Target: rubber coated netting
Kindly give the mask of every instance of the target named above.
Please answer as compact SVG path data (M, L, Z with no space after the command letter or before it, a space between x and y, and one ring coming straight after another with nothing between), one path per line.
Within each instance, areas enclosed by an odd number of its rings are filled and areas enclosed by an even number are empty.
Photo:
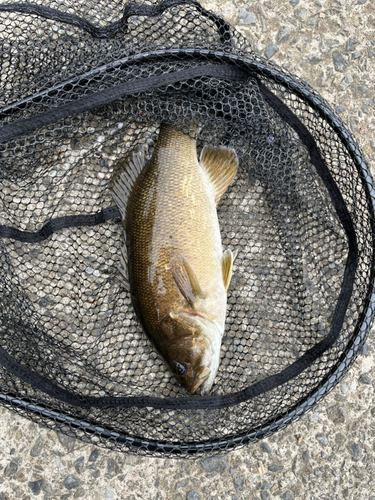
M254 55L244 38L222 20L193 1L170 0L144 4L102 0L74 2L32 0L28 3L1 2L0 9L1 162L0 179L0 326L0 400L10 408L46 426L104 446L146 454L197 456L234 448L286 425L320 399L347 369L362 343L372 318L373 254L373 185L361 153L346 129L325 103L308 86ZM206 144L226 145L236 150L240 164L237 176L217 208L223 247L238 251L228 295L228 311L218 374L210 396L190 396L175 380L141 328L117 269L123 238L120 215L110 193L113 179L133 152L147 145L151 155L161 123L168 123L198 139L198 151Z

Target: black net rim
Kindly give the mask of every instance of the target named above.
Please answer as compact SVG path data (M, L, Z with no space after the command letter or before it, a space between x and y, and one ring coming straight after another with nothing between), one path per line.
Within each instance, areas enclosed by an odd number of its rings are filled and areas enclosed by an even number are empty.
M135 452L141 448L153 453L179 455L190 455L228 450L251 441L256 441L301 417L305 413L332 389L346 372L357 356L369 330L373 316L373 306L375 302L374 269L374 257L372 258L371 279L365 302L364 308L351 341L331 372L310 395L293 408L276 419L246 433L241 435L207 443L170 443L142 439L110 430L80 420L50 408L37 405L32 402L1 393L0 398L5 404L9 404L27 411L83 430L87 433L99 435L101 439L113 440ZM214 51L190 49L162 50L139 54L125 58L118 63L123 64L146 62L161 58L176 57L209 59L216 62L226 63L240 67L254 74L264 76L283 86L287 87L304 100L331 126L348 151L363 181L374 235L375 193L373 181L368 167L362 154L353 138L340 119L333 112L329 105L304 84L275 66L270 66L265 60L229 54L222 51Z
M333 323L329 333L321 341L281 372L271 376L252 385L241 391L223 396L194 397L172 398L138 397L118 397L82 398L57 386L37 373L14 361L4 349L0 347L0 363L14 375L25 382L57 399L74 406L93 407L134 407L143 408L148 407L170 409L217 409L239 404L278 387L300 374L326 351L338 338L345 316L352 292L358 260L358 248L353 222L340 192L321 156L314 140L307 128L287 107L283 102L258 80L258 84L263 96L276 111L297 133L309 152L316 169L329 192L336 211L347 234L349 249L342 288L335 308ZM212 52L204 50L201 57L226 64L201 66L193 70L184 70L153 77L136 80L100 91L78 100L32 117L20 120L4 127L0 133L0 141L28 133L70 115L89 110L99 105L107 104L122 97L197 76L218 76L232 80L245 80L251 75L265 72L263 67L256 71L249 63L252 59L229 56L221 52ZM148 54L145 61L171 57L191 57L191 50L158 51ZM131 58L139 62L140 56ZM237 64L227 64L228 60Z

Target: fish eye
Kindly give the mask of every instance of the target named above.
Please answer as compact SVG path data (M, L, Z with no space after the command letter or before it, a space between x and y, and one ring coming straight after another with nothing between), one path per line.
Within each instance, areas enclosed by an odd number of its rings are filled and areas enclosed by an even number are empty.
M184 375L186 373L186 369L184 365L180 363L177 362L175 366L176 370L176 372L180 375Z

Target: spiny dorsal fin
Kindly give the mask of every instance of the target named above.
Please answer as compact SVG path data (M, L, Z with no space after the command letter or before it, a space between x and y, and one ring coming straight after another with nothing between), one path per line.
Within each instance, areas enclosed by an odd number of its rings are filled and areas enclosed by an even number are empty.
M128 270L128 262L126 244L124 244L121 249L120 264L118 268L121 274L121 281L123 285L126 290L130 291L130 286Z
M198 280L193 270L186 260L183 258L181 263L175 265L173 273L173 276L178 287L180 291L192 308L194 304L197 298L206 298L205 294L201 290Z
M230 283L232 275L233 267L233 263L237 255L237 250L233 252L229 249L228 249L224 251L222 259L222 264L223 280L225 289L228 290Z
M124 169L113 184L112 193L113 198L121 214L123 220L125 219L127 203L130 194L139 175L143 169L146 162L146 151L143 149L137 153L133 153L132 158L124 167Z
M208 145L206 145L201 152L200 163L207 173L214 187L215 193L215 202L217 204L235 177L238 165L238 159L234 150L223 146L215 147Z

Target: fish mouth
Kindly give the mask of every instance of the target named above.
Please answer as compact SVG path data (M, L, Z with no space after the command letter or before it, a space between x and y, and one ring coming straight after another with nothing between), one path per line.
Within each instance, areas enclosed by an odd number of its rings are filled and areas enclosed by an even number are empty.
M205 384L210 376L211 372L207 367L204 367L198 372L194 378L193 384L190 388L189 393L194 394L199 389L200 389L199 393L203 396L204 395L208 392L206 384Z

